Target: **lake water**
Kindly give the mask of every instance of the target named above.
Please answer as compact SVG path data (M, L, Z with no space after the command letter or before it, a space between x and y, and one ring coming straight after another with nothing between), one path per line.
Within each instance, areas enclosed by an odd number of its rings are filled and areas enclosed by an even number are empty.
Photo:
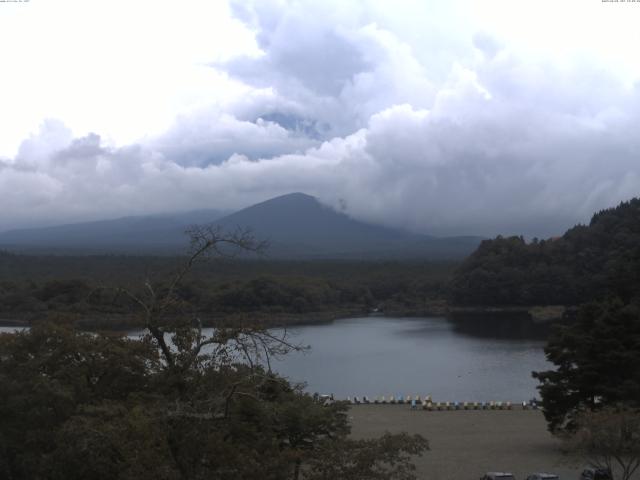
M4 326L0 326L0 333L13 333L17 331L21 331L25 329L25 327L16 327Z
M536 382L531 376L531 371L548 369L552 366L545 360L543 349L545 343L537 330L528 325L515 328L513 322L483 322L483 328L479 328L479 322L454 323L442 318L410 318L364 317L336 321L330 324L303 326L287 330L294 341L312 346L309 353L293 353L274 363L272 368L293 381L306 381L309 392L332 393L339 398L367 395L371 398L380 395L431 395L435 401L522 401L537 396Z
M496 400L518 402L537 396L536 382L531 376L531 371L551 369L544 357L544 333L527 322L513 320L503 321L473 320L465 322L452 322L442 318L395 318L374 316L339 320L326 324L303 326L287 329L292 342L311 346L311 350L305 353L295 352L272 362L273 369L295 382L307 381L307 391L327 394L332 393L338 398L367 395L371 398L380 395L431 395L435 401L487 401ZM0 327L0 332L15 331L10 327Z

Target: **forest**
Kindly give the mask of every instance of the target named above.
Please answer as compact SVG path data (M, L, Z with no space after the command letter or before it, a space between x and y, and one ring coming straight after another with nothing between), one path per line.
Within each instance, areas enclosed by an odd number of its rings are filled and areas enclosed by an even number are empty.
M535 238L528 242L522 236L502 237L483 241L475 252L458 267L449 285L449 297L452 303L459 305L578 305L600 297L615 296L629 302L637 297L640 286L640 199L635 198L616 207L595 213L588 225L576 225L560 237L541 240Z
M367 313L376 309L399 314L418 314L441 310L446 298L446 285L456 265L449 262L399 261L291 261L219 258L194 266L191 276L180 285L180 313L198 314L205 325L235 320L240 317L250 316L253 322L275 324L330 320L337 317ZM139 326L139 319L131 314L135 309L130 300L118 293L118 288L140 289L146 281L159 285L174 272L183 261L182 257L108 255L96 256L44 256L21 255L5 252L0 254L0 319L8 323L39 321L63 317L74 318L82 327L127 328Z

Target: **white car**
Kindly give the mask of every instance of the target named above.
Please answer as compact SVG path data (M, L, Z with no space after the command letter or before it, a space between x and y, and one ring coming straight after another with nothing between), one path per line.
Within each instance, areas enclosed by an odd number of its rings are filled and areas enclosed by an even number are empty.
M514 476L510 473L504 472L488 472L479 480L515 480Z
M526 480L559 480L559 476L555 474L547 473L535 473L533 474L528 476Z

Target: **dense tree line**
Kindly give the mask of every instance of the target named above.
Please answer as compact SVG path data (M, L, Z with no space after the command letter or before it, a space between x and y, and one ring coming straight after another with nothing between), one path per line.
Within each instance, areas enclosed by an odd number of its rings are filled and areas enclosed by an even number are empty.
M640 289L640 199L635 198L616 207L596 213L587 226L579 225L567 231L562 237L528 242L522 237L504 237L483 241L476 251L459 266L451 283L450 299L457 305L549 305L553 304L576 305L598 298L614 295L627 302L638 296Z
M280 315L299 316L316 313L347 312L366 312L381 307L396 311L424 310L432 302L442 301L446 295L446 286L453 264L444 263L408 262L320 262L240 261L218 260L194 267L192 276L181 284L178 293L182 301L178 313L197 313L206 323L240 314L259 314L266 318ZM111 257L35 257L4 253L0 255L0 319L37 319L50 318L63 314L86 318L126 316L131 310L131 300L115 293L114 286L127 285L134 289L139 288L146 277L158 289L163 288L163 280L180 265L180 257L113 257L113 265L109 261Z

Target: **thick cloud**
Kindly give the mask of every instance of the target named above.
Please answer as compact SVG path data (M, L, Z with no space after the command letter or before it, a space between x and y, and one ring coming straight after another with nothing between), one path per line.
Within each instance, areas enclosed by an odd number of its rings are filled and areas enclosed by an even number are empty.
M286 96L290 104L296 106L297 114L314 120L319 127L316 133L326 139L346 135L366 125L370 116L394 104L409 103L417 107L430 106L434 93L434 88L427 74L427 69L414 55L412 47L375 22L384 18L369 8L348 6L335 2L312 3L236 2L236 11L257 33L258 44L264 49L264 55L259 57L238 57L222 65L231 75L257 87L269 87Z
M75 139L61 121L45 121L39 132L23 142L17 155L0 161L0 213L0 229L26 225L198 208L239 208L286 192L305 191L359 219L435 234L478 234L519 233L542 236L553 235L578 222L588 220L591 213L640 193L640 85L636 74L610 68L606 60L588 51L558 55L553 51L533 52L500 32L455 17L450 10L423 7L422 2L401 4L402 15L365 4L355 7L331 2L262 2L234 4L235 15L254 33L261 55L238 55L211 63L211 69L235 90L177 115L169 130L131 145L119 145L94 133Z
M309 138L303 122L296 122L296 118L283 115L264 115L252 121L238 119L228 113L206 111L194 113L185 118L180 117L171 129L159 138L147 143L180 165L201 166L221 163L239 150L244 155L252 159L274 156L291 152L303 151L318 142L313 138Z

